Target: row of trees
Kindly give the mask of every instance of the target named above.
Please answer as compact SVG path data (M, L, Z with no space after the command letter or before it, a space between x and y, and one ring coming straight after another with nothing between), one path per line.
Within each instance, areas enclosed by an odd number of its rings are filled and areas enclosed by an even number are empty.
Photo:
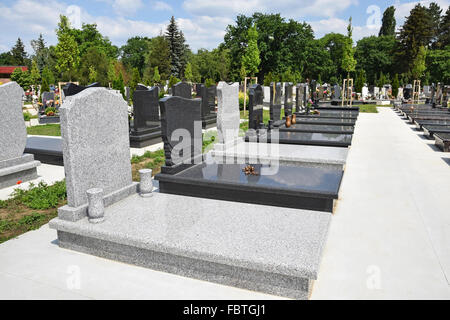
M14 76L24 87L41 82L45 87L56 81L80 81L83 85L97 80L103 85L110 83L117 89L123 89L124 84L133 87L140 81L150 85L168 80L172 83L182 79L192 82L242 81L244 76L257 76L260 83L275 81L298 82L316 78L319 82L342 83L342 79L350 76L354 78L357 89L365 83L381 85L391 82L406 83L419 78L425 82L450 82L450 6L445 12L434 2L427 7L419 4L412 9L403 26L396 33L395 8L391 6L385 10L378 36L365 37L353 45L351 17L346 35L331 32L319 39L315 39L313 30L309 24L291 19L287 20L277 14L254 13L250 16L238 15L234 24L227 26L223 43L213 50L200 49L194 54L190 49L173 16L166 30L155 37L132 37L120 49L98 31L96 24L83 24L80 30L72 27L67 17L61 16L56 33L59 42L54 46L47 46L42 36L31 42L34 53L28 56L20 37L11 51L0 54L0 65L27 65L30 71L24 72L17 70Z

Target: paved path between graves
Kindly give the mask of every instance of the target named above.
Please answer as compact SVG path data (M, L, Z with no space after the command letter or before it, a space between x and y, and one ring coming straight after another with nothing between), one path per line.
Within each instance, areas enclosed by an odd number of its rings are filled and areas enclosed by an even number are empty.
M314 283L312 299L450 299L450 209L449 205L450 183L450 155L439 151L433 146L434 140L426 140L421 132L414 130L390 108L378 108L379 114L360 114L348 160L336 212L333 217L326 246L317 281Z
M341 190L341 197L332 221L318 280L314 283L312 299L394 299L425 298L450 299L450 292L448 282L450 278L449 221L448 199L450 178L450 156L435 150L432 146L432 141L425 141L391 110L387 108L379 108L380 114L360 114ZM26 298L31 299L224 299L266 299L277 298L272 296L155 271L59 248L56 243L56 232L45 225L41 229L27 233L0 245L0 299Z

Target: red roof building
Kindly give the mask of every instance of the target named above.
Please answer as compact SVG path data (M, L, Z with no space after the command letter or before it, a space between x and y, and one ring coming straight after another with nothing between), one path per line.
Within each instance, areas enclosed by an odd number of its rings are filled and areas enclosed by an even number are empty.
M28 70L28 67L24 66L0 66L0 82L2 83L6 83L11 81L11 75L16 68L21 68L23 72Z

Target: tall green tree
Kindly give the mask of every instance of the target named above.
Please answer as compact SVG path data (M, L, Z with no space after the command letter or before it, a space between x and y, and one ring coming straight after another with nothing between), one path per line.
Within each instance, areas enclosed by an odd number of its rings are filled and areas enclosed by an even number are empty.
M441 20L438 34L437 39L437 44L436 46L441 49L442 49L450 45L450 6L449 6L445 13L441 18Z
M357 43L355 50L355 57L357 61L357 68L365 70L366 76L369 83L375 83L375 78L380 71L387 73L391 71L395 66L394 55L394 51L396 47L396 39L392 36L371 36L360 39Z
M414 79L421 79L423 78L426 67L425 61L426 57L427 49L423 45L419 47L418 52L412 64L412 66L411 73Z
M394 36L395 34L396 21L395 18L395 8L394 6L390 6L384 11L382 19L382 25L379 31L379 36Z
M143 77L146 65L146 59L150 52L150 45L151 39L146 37L141 37L137 36L128 39L126 44L120 48L122 62L130 69L137 68Z
M183 33L179 29L174 17L172 16L166 31L165 36L168 43L169 47L171 66L171 74L178 78L182 76L184 69L186 61L186 51L187 49Z
M396 98L398 94L400 84L399 81L398 74L395 74L393 78L392 85L392 94L394 98Z
M443 49L432 50L428 50L426 60L426 65L430 75L430 82L436 83L441 82L446 84L450 83L450 45L449 45Z
M117 46L113 45L109 39L101 34L98 30L96 24L87 24L83 23L81 29L71 28L71 32L78 46L79 54L82 57L91 47L96 47L98 51L102 51L108 58L112 59L116 59L119 54L119 50Z
M67 17L63 15L60 15L60 22L58 23L58 27L56 31L58 39L58 43L55 49L56 56L57 60L57 71L61 74L63 79L70 80L70 82L75 74L76 68L79 63L79 49L71 28L70 23Z
M437 41L439 34L440 30L441 16L442 10L439 5L435 2L431 2L428 8L428 12L430 16L432 25L433 33L431 40L431 47L436 48L437 46Z
M28 56L25 50L25 48L21 38L18 38L15 45L14 46L11 50L11 54L13 59L13 63L16 65L20 66L24 66L28 64L27 58Z
M192 83L194 80L193 72L192 71L192 66L190 62L188 62L184 71L184 77L187 82Z
M357 73L356 79L354 84L356 92L362 93L362 89L366 82L366 77L364 69L359 69Z
M406 18L405 22L401 28L398 37L398 44L396 48L396 65L400 73L411 73L412 65L415 60L421 46L428 47L434 34L434 30L432 18L427 8L423 6L419 3L410 11L410 15Z
M102 86L107 86L109 78L108 72L110 71L110 61L104 52L104 51L95 46L88 49L83 55L80 60L79 70L78 73L79 79L82 84L86 84L94 82L100 82Z
M162 80L166 80L170 77L171 68L170 51L168 42L164 36L160 35L159 36L152 38L150 45L150 52L147 58L146 63L146 70L144 76L147 80L152 78L155 67L158 67L159 72Z
M353 28L352 27L352 19L350 16L349 21L349 23L347 29L347 40L345 46L343 50L342 67L343 70L347 72L347 78L350 78L350 72L356 71L355 70L355 68L357 63L355 59L354 58L354 53L352 35Z
M254 26L248 30L247 35L247 45L242 58L241 64L245 71L247 75L254 76L258 72L260 61L260 53L258 47L257 41L258 37L258 32Z

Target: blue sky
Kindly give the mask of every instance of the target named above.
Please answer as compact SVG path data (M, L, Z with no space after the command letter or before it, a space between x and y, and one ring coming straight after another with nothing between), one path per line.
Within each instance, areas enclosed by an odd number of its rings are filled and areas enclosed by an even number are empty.
M55 28L60 14L68 15L74 26L78 27L83 23L97 23L98 29L116 45L121 46L132 36L147 36L152 37L164 30L171 16L174 15L189 44L194 51L200 48L212 49L222 42L226 26L233 23L236 16L241 13L249 15L256 11L268 13L281 13L284 17L311 23L317 38L329 32L345 33L348 19L352 15L354 30L354 41L366 36L378 33L382 14L386 7L392 5L396 7L397 25L401 25L411 9L418 1L384 0L380 1L362 0L226 0L160 0L90 0L70 1L48 0L44 1L32 0L0 0L0 52L9 51L19 36L25 42L28 51L31 52L30 39L36 39L41 32L48 44L56 44ZM445 10L450 4L450 0L434 0ZM431 0L419 1L428 6Z

